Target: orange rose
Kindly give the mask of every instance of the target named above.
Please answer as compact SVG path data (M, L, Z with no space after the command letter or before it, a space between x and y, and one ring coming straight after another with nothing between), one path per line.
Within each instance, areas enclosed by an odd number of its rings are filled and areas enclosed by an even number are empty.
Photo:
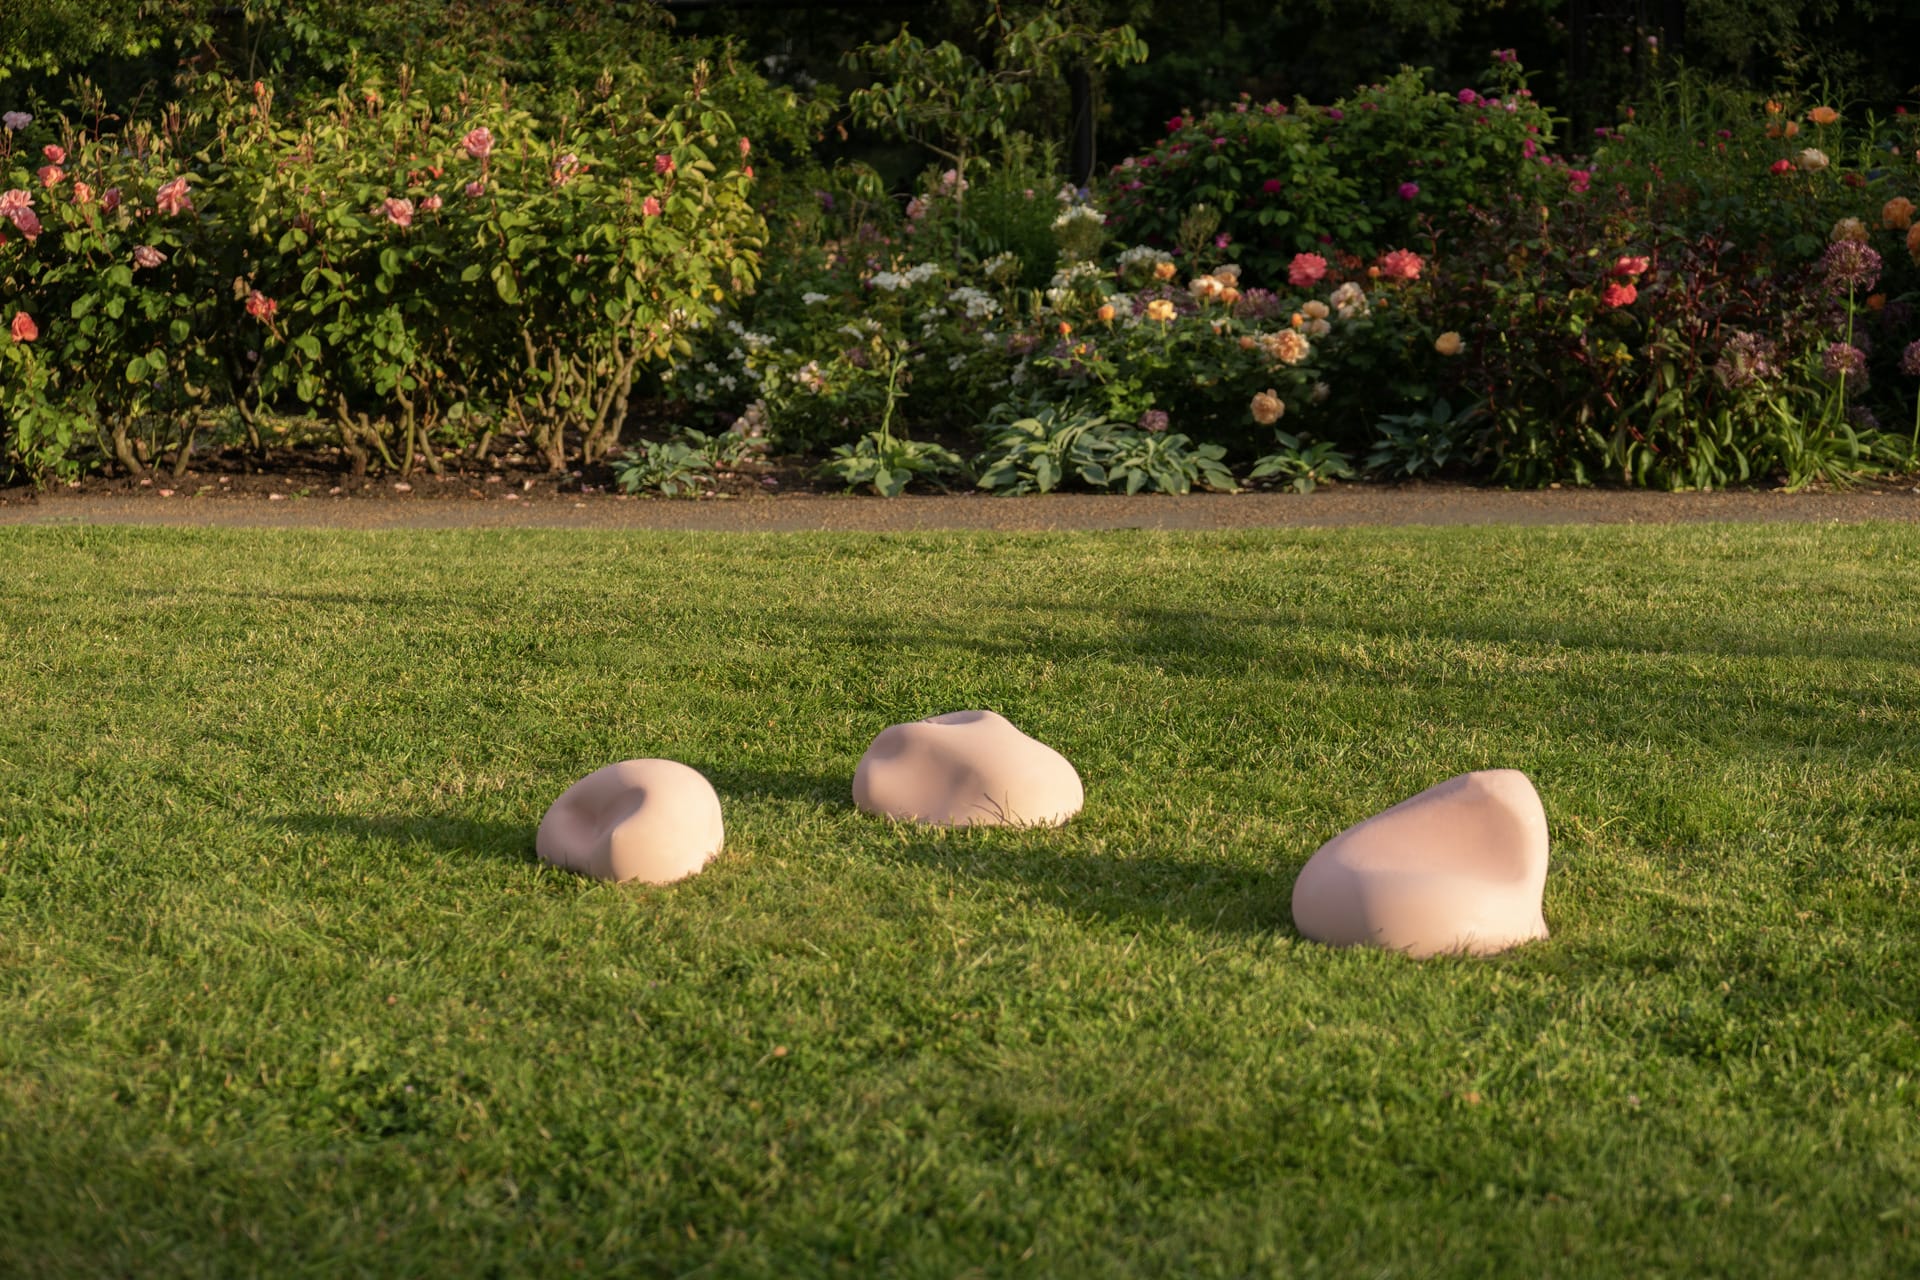
M1866 305L1869 310L1877 312L1884 309L1887 300L1885 293L1875 293L1869 295L1866 300Z
M1837 122L1840 114L1833 108L1823 105L1814 108L1810 111L1808 117L1811 122L1819 126L1828 126Z
M1914 202L1903 196L1897 196L1884 203L1881 213L1882 225L1886 230L1905 231L1912 225L1915 209Z
M1787 121L1783 127L1784 135L1787 138L1792 138L1796 136L1800 130L1798 124L1792 121Z
M1771 115L1775 115L1780 114L1783 108L1779 102L1774 100L1769 100L1765 106L1766 112Z

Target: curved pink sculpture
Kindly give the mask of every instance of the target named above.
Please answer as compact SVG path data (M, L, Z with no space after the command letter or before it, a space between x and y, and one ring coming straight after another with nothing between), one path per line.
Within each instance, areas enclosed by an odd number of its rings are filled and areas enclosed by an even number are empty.
M951 713L887 728L877 736L859 761L853 784L853 799L861 810L900 819L945 826L991 825L1058 826L1083 808L1084 792L1077 770L1056 751L1019 731L1006 719L990 711L974 710Z
M720 849L724 839L721 807L717 794L703 775L686 765L666 759L636 759L605 766L574 784L555 801L542 819L536 837L536 851L543 860L592 877L612 881L638 880L662 885L696 874Z
M1292 912L1297 929L1308 938L1334 946L1374 945L1424 958L1442 952L1493 953L1549 934L1541 909L1548 858L1548 826L1538 794L1523 772L1504 769L1470 773L1449 779L1347 829L1319 849L1300 872L1293 889Z

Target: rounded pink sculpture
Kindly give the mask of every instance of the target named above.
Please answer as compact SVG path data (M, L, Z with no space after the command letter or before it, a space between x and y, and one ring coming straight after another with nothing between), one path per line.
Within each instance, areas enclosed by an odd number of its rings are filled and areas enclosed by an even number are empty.
M705 777L685 764L663 759L637 759L606 766L574 784L553 803L542 820L536 836L536 853L545 861L596 878L615 881L640 880L655 884L669 883L697 873L720 849L724 840L721 807L717 794Z
M1077 770L1058 752L1021 732L1003 717L990 711L975 710L951 713L884 729L859 760L853 784L853 801L862 810L895 818L945 826L992 825L1059 826L1083 807L1084 791Z
M1549 934L1541 909L1548 858L1548 832L1544 810L1532 783L1520 771L1504 769L1470 773L1449 779L1347 829L1319 849L1300 872L1292 893L1292 916L1301 935L1332 946L1371 945L1425 957L1444 952L1491 953Z

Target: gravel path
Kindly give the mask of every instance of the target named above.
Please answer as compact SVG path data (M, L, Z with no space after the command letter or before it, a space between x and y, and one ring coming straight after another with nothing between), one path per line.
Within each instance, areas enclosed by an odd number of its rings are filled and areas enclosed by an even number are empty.
M117 493L0 491L0 524L125 524L167 526L389 529L514 528L648 529L744 532L988 530L1027 531L1139 528L1196 530L1367 525L1550 525L1784 521L1803 522L1920 521L1920 487L1883 486L1844 493L1790 494L1773 490L1674 494L1610 490L1507 491L1441 484L1338 486L1306 495L1287 493L1133 497L1071 494L1005 499L983 495L913 496L892 499L794 494L686 501L575 493L532 492L515 500L456 480L444 486L424 483L407 493L370 489L353 495L268 497L257 492L162 496L152 489Z

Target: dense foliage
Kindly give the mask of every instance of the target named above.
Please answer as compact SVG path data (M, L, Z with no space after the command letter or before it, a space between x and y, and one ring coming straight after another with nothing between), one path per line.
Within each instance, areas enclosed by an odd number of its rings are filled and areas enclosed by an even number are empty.
M834 92L777 87L730 51L640 25L596 75L560 27L493 69L547 68L547 86L360 57L354 36L329 80L315 42L285 84L191 67L142 112L82 80L63 109L9 109L0 135L1 451L15 475L186 470L198 452L284 438L332 448L354 471L441 469L450 455L482 460L499 437L554 471L616 463L627 487L683 492L776 455L810 458L834 481L890 495L917 483L1021 492L1071 485L1141 491L1458 473L1520 484L1605 481L1680 487L1835 481L1916 462L1920 278L1920 120L1783 93L1769 98L1680 72L1604 127L1571 141L1510 48L1461 85L1409 67L1326 104L1253 100L1172 116L1161 138L1080 189L1062 182L1054 141L1028 127L1030 104L1074 66L1118 71L1146 55L1136 31L1094 23L1083 4L991 8L967 43L900 32L845 55L861 77L837 123L888 133L936 160L897 195L874 166L833 150ZM645 397L685 429L671 439L632 440L632 408Z

